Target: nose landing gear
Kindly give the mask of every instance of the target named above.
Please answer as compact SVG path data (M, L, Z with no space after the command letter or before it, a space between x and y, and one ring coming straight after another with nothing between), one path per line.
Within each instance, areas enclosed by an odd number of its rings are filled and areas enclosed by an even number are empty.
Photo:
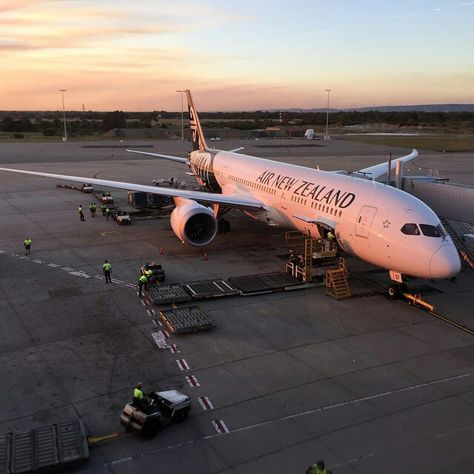
M408 289L406 284L404 283L394 283L389 286L387 290L388 297L392 300L400 298L407 290Z
M393 300L401 297L403 293L407 291L407 286L404 279L403 275L399 272L392 270L389 273L390 279L392 280L392 284L388 287L387 292L389 299Z

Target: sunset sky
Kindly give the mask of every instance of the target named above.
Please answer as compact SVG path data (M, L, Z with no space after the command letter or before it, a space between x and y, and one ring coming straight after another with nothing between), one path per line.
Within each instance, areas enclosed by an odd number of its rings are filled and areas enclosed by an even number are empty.
M181 103L176 89L191 88L199 110L240 110L326 107L326 88L331 88L331 107L436 103L474 103L474 1L430 0L202 0L196 1L126 0L0 0L0 110L57 110L61 108L60 88L67 89L64 99L69 110L125 110L180 110Z

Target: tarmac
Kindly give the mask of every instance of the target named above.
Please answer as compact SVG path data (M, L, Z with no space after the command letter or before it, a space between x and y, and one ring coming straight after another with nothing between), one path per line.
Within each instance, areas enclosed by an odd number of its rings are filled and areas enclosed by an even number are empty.
M181 244L171 230L168 217L137 221L124 228L100 216L92 220L87 208L93 197L74 190L57 188L55 179L0 173L0 381L0 434L80 418L92 437L121 432L121 437L91 447L89 461L76 472L91 473L303 473L307 466L322 458L334 473L474 473L474 336L401 300L390 301L372 285L389 286L387 274L354 259L348 259L352 291L361 297L338 301L326 295L322 286L287 292L206 300L197 303L217 323L213 330L167 337L169 348L160 350L151 334L163 329L157 323L159 309L138 298L136 288L140 264L156 259L164 266L167 282L185 282L284 271L284 231L259 224L236 212L229 213L232 231L218 236L204 251ZM114 142L100 142L101 148L83 148L92 143L72 142L49 144L1 144L0 162L12 167L149 184L152 179L174 177L192 183L180 164L128 154ZM246 153L326 169L358 169L408 151L338 140L309 147L294 147L295 140L221 141L217 147L228 150L244 144ZM193 407L188 421L164 428L153 440L144 440L123 431L118 418L136 383L142 382L146 390L177 389L191 396ZM412 282L441 315L474 331L474 273L464 270L455 282ZM456 182L474 185L473 154L422 153L411 169L414 174L436 168ZM129 145L152 144L150 151L185 156L189 142L143 140ZM106 284L101 274L104 259L111 261L113 284ZM113 191L113 196L126 209L127 192ZM31 256L24 256L23 238L33 239ZM77 208L81 203L86 211L86 222L80 222Z

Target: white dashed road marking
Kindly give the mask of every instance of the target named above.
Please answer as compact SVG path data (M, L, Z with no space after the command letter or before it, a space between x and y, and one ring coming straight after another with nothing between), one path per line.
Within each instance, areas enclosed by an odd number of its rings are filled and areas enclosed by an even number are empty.
M207 397L201 396L203 397L199 397L198 400L200 404L204 411L208 411L214 409L214 407L208 397Z
M185 359L179 359L175 361L177 362L177 364L181 371L188 370L191 368L189 366Z
M37 264L44 264L51 268L59 268L69 273L69 275L84 278L86 279L93 278L101 280L104 280L104 277L100 275L89 275L83 271L79 270L66 266L62 267L61 265L54 263L48 263L40 259L32 259L28 256L21 255L17 253L10 252L0 249L0 254L4 254L13 256L22 260L28 260L33 262ZM137 286L133 284L124 282L124 281L116 279L112 279L113 283L135 289Z
M215 429L218 434L222 434L229 433L229 430L225 424L223 420L213 420L212 423Z
M170 351L173 353L179 353L180 351L178 349L176 344L172 344L170 347Z
M132 459L132 457L128 456L130 457L127 457L112 461L111 464L118 464L124 462L131 461Z
M68 273L71 275L76 276L88 279L88 278L92 278L89 275L83 272L79 271L73 271Z
M190 387L199 387L200 385L197 379L194 375L189 375L191 376L186 376L186 380Z

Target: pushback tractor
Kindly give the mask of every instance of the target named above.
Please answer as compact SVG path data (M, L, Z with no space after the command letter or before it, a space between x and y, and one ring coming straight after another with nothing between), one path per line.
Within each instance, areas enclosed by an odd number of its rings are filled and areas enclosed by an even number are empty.
M151 392L149 396L140 401L136 400L126 404L123 409L120 421L127 431L137 434L149 439L155 436L162 427L174 422L181 422L187 419L191 406L191 401L189 397L176 390L169 390L158 392Z

